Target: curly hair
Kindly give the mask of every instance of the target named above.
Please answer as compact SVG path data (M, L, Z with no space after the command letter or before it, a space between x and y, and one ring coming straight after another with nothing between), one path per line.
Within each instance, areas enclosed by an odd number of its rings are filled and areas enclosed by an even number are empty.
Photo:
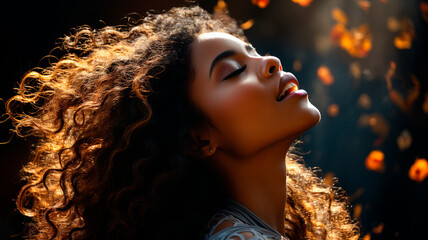
M207 143L192 137L190 130L201 125L205 118L192 104L188 97L188 88L193 77L190 56L191 47L195 37L204 32L226 32L246 41L243 31L234 20L224 13L209 14L198 6L171 9L162 13L148 13L145 18L125 25L94 30L87 26L78 27L73 34L62 39L63 57L49 67L30 71L22 78L16 95L6 102L6 113L13 123L15 133L19 136L35 136L38 140L29 162L23 167L22 177L26 184L20 191L17 201L17 207L22 214L33 219L27 239L133 239L143 236L148 239L166 239L170 237L192 239L200 238L202 230L209 218L221 205L226 193L219 178L209 165L199 158L198 150ZM290 152L287 156L287 197L285 225L288 236L293 239L358 239L358 225L351 219L347 209L347 200L338 188L324 184L314 171L306 168L298 156Z

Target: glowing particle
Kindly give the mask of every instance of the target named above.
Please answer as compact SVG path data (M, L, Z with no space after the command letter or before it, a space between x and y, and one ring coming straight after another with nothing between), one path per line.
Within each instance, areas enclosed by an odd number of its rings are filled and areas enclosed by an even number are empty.
M225 1L223 0L218 0L216 6L214 8L214 12L218 13L222 12L226 12L227 10L227 5Z
M411 75L411 79L414 86L408 93L406 100L406 105L409 110L413 108L413 105L415 101L419 98L420 88L420 83L418 79L415 75Z
M252 19L249 20L241 24L240 27L244 30L250 29L254 24L254 20Z
M368 121L368 125L369 125L372 132L379 136L379 138L375 140L374 145L375 146L380 146L389 134L389 125L388 121L380 114L378 113L374 113L372 114L371 114Z
M402 32L400 35L394 38L394 46L399 49L410 49L412 45L412 40L413 40L410 34L406 33L407 32Z
M334 8L332 11L332 15L333 19L339 23L346 25L348 22L348 18L345 12L339 8Z
M368 233L363 237L363 240L371 240L371 235L372 234Z
M413 22L408 18L406 18L402 20L401 25L401 31L400 35L395 37L393 41L394 42L394 46L399 49L410 49L412 45L412 41L413 41L415 35L414 31Z
M338 116L339 112L339 108L338 104L332 104L328 107L327 111L328 115L332 117L334 117Z
M424 100L422 108L425 113L428 114L428 93L425 93L425 100Z
M362 204L359 203L355 205L353 209L353 218L358 218L361 216L362 208L363 210L362 205Z
M384 164L384 154L382 151L378 150L374 150L370 152L365 161L365 166L368 170L378 172L383 172L385 167Z
M350 70L351 74L354 78L356 80L360 79L362 74L361 67L359 63L357 62L352 62L350 65Z
M302 64L300 60L295 60L293 63L293 69L296 73L297 72L301 71L302 67Z
M367 0L357 0L357 3L360 8L367 12L370 8L371 7L371 3Z
M390 31L395 32L399 31L401 29L400 22L394 17L388 17L387 22L387 26Z
M423 1L420 1L420 9L422 17L424 20L424 21L428 23L428 3Z
M292 0L292 2L296 3L303 7L306 7L310 5L313 1L314 0Z
M370 96L367 95L369 94L363 93L362 93L358 99L357 104L359 107L369 110L371 107L371 100Z
M412 142L412 137L409 131L405 129L406 130L403 130L397 138L397 144L400 150L402 151L407 149L411 146Z
M410 167L408 175L409 175L409 178L415 181L420 183L423 182L426 177L428 177L428 161L424 158L418 158L420 159L416 159L412 166Z
M392 88L389 92L389 97L392 103L394 104L404 112L408 111L407 110L406 104L404 98L397 90L393 89Z
M365 24L361 25L357 28L353 28L349 31L346 27L344 23L338 23L331 28L330 35L331 41L345 50L353 57L360 58L365 58L370 51L372 47L372 43L371 36L368 25Z
M320 79L323 84L328 85L332 85L334 82L334 78L330 71L330 70L327 66L323 65L322 65L318 68L317 73L317 75L319 79Z
M394 76L396 69L396 63L393 61L390 62L390 67L385 75L386 82L388 90L391 90L392 88L392 77Z
M384 228L384 224L382 223L380 223L377 227L373 228L372 232L376 234L380 234L382 233Z
M259 8L263 8L262 9L267 7L269 4L269 0L252 0L252 4L253 4L259 7Z

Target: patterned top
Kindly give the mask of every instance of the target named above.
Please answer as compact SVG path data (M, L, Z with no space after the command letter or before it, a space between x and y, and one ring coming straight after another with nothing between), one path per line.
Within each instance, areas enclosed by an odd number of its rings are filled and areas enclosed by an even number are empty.
M234 237L237 239L244 240L248 239L253 240L289 240L288 238L283 236L244 206L232 200L230 200L227 207L215 214L209 222L207 228L207 232L205 236L205 240L228 240ZM226 221L232 222L233 226L224 229L214 234L213 233L219 225Z

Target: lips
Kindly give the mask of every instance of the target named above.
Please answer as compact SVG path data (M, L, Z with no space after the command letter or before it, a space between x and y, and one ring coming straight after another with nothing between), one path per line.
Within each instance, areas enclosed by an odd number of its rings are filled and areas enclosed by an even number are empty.
M297 90L298 90L299 85L297 80L295 76L293 74L286 72L285 74L280 77L278 92L276 100L279 101L280 101L285 98L288 94Z

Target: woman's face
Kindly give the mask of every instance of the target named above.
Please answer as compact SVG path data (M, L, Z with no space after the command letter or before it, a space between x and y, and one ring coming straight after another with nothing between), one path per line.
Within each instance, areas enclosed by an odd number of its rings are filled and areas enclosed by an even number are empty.
M309 102L307 93L303 90L297 89L298 82L292 74L282 71L282 67L279 59L271 56L260 56L252 46L229 34L216 32L202 34L198 36L192 48L192 63L195 73L195 77L190 88L190 97L196 107L204 113L209 123L204 131L205 138L227 152L239 156L243 156L253 154L273 144L293 141L305 131L318 123L320 116L319 111Z

